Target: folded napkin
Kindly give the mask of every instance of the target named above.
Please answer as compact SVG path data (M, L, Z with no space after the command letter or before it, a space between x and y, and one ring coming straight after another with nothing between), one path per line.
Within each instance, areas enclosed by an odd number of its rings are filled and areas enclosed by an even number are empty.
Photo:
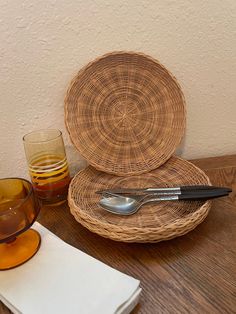
M63 314L67 313L74 314L92 314L96 313L101 314L122 314L130 313L137 303L141 290L139 281L116 270L110 267L64 242L38 223L35 223L33 227L41 234L42 241L40 249L34 257L24 264L16 268L5 271L0 271L0 300L8 306L14 313L33 314Z

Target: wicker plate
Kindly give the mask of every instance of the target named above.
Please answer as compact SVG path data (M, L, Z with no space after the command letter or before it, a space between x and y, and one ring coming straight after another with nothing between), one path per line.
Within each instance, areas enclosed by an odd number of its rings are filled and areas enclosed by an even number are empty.
M117 52L106 55L89 64L80 71L71 83L65 99L65 121L71 139L73 143L88 162L97 169L109 173L125 176L147 172L156 168L168 160L180 142L185 130L185 111L183 95L179 86L174 77L159 63L150 57L138 53Z
M199 184L210 184L209 179L202 171L190 163L181 159L173 156L169 161L157 169L144 175L140 175L129 177L119 177L98 171L91 167L91 166L79 172L72 181L69 190L69 195L68 199L71 212L77 221L90 230L100 235L117 241L130 242L156 242L173 238L184 234L193 229L204 220L207 215L210 208L210 201L205 202L187 201L177 201L161 202L154 204L143 206L135 215L129 216L118 216L105 211L99 207L98 202L101 197L94 192L97 190L112 187L157 187Z

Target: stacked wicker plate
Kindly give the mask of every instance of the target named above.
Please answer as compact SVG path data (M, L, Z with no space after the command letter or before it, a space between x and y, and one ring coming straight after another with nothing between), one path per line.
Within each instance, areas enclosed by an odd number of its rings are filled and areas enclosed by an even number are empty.
M71 140L82 155L90 163L89 167L79 172L71 182L68 199L71 212L77 221L90 230L100 235L117 241L134 242L156 242L172 238L183 234L193 229L207 216L210 206L210 202L160 202L155 204L143 206L134 216L118 216L107 212L98 206L99 196L95 192L100 189L115 187L155 187L202 184L209 184L209 180L203 172L190 163L172 155L182 138L185 130L185 111L184 98L176 79L158 62L150 57L139 53L121 52L114 52L101 57L90 63L81 70L70 84L65 100L65 121Z

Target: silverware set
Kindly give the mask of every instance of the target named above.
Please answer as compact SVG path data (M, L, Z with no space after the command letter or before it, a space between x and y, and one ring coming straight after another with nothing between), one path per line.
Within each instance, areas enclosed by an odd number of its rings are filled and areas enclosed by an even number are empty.
M112 189L100 190L95 193L102 195L102 197L99 202L99 205L105 210L110 212L114 214L123 215L131 215L135 213L144 205L151 202L170 201L188 200L191 201L205 201L211 199L222 197L229 195L233 191L229 188L225 187L220 187L205 185L195 185L191 186L187 186L155 188L135 189L116 188Z

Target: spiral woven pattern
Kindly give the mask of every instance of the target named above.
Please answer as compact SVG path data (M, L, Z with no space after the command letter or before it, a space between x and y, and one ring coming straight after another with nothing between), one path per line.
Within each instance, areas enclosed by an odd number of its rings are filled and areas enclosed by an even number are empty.
M124 176L139 174L155 169L168 160L180 142L185 130L185 113L184 98L176 79L158 62L152 58L141 53L123 52L113 52L101 57L90 63L80 71L70 84L65 100L65 121L72 142L86 160L97 169L109 173Z
M95 193L97 190L109 188L129 188L166 187L185 185L198 185L210 184L208 177L199 169L192 164L177 157L171 157L164 165L144 175L137 175L130 177L120 177L98 171L91 166L79 172L73 179L70 185L68 200L71 212L77 221L90 230L100 235L117 241L130 242L156 242L173 238L184 234L193 229L204 220L207 215L210 208L210 201L205 202L193 201L168 201L148 204L141 207L136 214L129 216L121 216L110 213L99 207L98 203L101 196Z

